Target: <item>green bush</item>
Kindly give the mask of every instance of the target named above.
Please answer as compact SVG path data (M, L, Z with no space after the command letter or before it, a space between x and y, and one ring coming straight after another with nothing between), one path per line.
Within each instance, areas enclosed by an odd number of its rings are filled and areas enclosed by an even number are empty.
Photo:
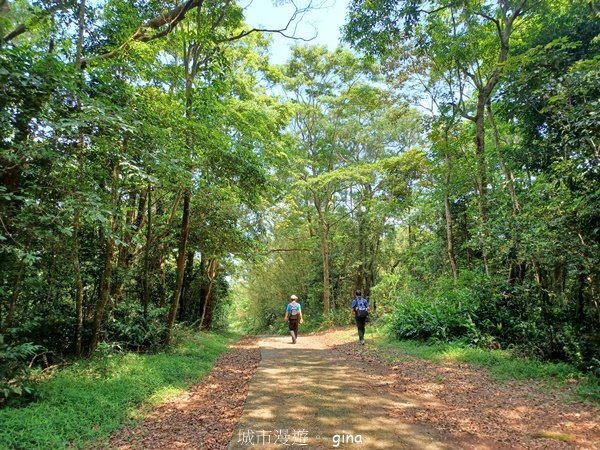
M472 281L472 276L466 276L455 287L452 280L445 278L440 278L436 284L427 290L423 290L417 293L408 293L400 297L394 306L388 322L392 334L399 339L435 340L442 342L448 342L459 339L471 344L481 345L493 339L481 332L478 326L478 312L481 295L468 286Z
M15 323L19 325L9 329L7 334L9 334L12 341L19 342L32 342L43 347L49 352L49 356L66 354L73 350L74 338L76 334L76 320L73 314L73 305L65 301L54 303L42 302L34 303L26 315L19 315Z
M20 399L33 397L35 392L31 384L27 382L27 376L29 372L28 361L37 353L43 349L41 346L32 344L30 342L18 344L8 344L4 342L4 336L0 334L0 407Z
M397 306L390 323L396 337L400 339L413 339L426 340L433 339L444 342L460 338L474 339L480 334L473 321L473 316L476 312L476 306L468 303L457 303L450 299L438 298L432 300L414 296L403 300Z
M149 305L147 317L143 316L143 307L138 303L129 303L121 302L115 306L106 325L107 342L117 343L123 349L156 351L161 347L166 329L165 327L164 318L166 314L166 308L159 308Z

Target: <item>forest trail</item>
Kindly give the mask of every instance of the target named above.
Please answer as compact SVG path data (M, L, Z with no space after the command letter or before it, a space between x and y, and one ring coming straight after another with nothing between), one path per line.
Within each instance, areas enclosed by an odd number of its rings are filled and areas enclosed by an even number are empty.
M449 361L429 361L408 356L390 349L381 349L367 338L366 346L358 345L355 328L299 336L297 344L293 345L289 336L267 336L243 339L232 348L201 383L150 412L141 424L121 429L110 441L110 447L122 450L145 449L227 450L261 449L267 450L291 448L317 450L337 448L350 449L464 449L485 450L510 449L598 449L600 440L600 406L575 400L569 392L574 386L550 387L530 380L499 383L491 379L488 372L468 364Z
M415 407L413 401L398 395L391 396L379 388L386 385L386 371L374 364L366 365L333 350L327 342L327 335L302 336L294 346L289 336L265 337L260 340L261 362L251 383L243 414L230 443L228 450L239 450L252 448L269 449L281 449L288 446L313 449L350 448L383 449L443 449L449 447L443 443L444 438L430 426L400 423L390 414L394 409Z

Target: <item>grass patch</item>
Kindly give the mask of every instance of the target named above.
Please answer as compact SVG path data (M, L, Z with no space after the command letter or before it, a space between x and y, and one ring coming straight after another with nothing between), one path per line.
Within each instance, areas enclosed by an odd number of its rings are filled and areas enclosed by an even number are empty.
M534 438L540 438L558 440L564 442L571 442L574 440L572 436L567 434L543 431L541 432L533 433L531 436Z
M489 350L464 346L459 343L444 343L428 344L417 341L400 341L379 336L377 340L378 346L398 350L407 355L414 357L435 361L448 361L466 363L487 369L496 381L517 380L537 380L560 385L576 382L576 392L580 397L600 403L600 385L597 378L583 374L570 364L547 362L516 356L506 350Z
M51 379L41 382L38 386L40 400L21 408L7 408L0 410L0 448L21 449L43 449L82 448L87 443L104 440L127 420L139 417L140 407L145 408L161 403L180 392L209 372L218 356L226 350L233 337L206 333L186 333L171 351L157 354L118 353L100 356L87 360L83 360L56 373Z

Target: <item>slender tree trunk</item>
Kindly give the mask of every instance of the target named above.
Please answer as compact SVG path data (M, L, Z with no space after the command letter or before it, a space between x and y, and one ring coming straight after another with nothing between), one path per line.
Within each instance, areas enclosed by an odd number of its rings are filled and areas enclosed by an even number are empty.
M365 276L367 268L366 269L367 251L367 245L365 233L364 217L360 211L357 216L358 228L358 241L360 257L360 264L358 268L358 271L355 289L364 289L366 280L365 281L366 276Z
M323 312L325 315L329 314L331 307L331 297L330 274L329 247L328 249L329 230L329 226L326 220L325 213L323 210L321 201L318 197L316 192L312 191L313 201L318 218L318 230L321 247L321 251L323 275Z
M321 238L321 247L323 271L323 311L325 315L329 314L331 306L330 277L330 270L329 251L328 244L329 230L327 224L322 224L322 228L320 236Z
M517 197L514 185L514 177L512 171L506 166L500 140L499 133L491 104L488 100L487 106L488 116L490 120L490 124L492 128L497 156L502 171L510 194L513 208L513 214L515 215L520 212L521 207Z
M105 309L110 298L113 270L114 272L115 246L114 238L111 234L116 231L117 220L115 211L112 216L108 235L105 240L105 259L99 299L95 309L92 336L90 347L90 353L94 351L99 341L99 336L102 326ZM119 200L118 184L119 174L119 165L114 163L112 177L112 205L116 210Z
M146 244L144 250L144 263L143 294L143 310L144 318L147 318L148 314L148 308L150 300L149 271L150 247L152 236L152 213L151 200L152 186L149 185L147 189L147 217L146 240Z
M454 240L452 227L453 223L449 197L451 162L447 151L445 155L446 168L446 172L444 176L444 200L446 224L447 246L447 253L453 275L455 285L458 279L458 269L454 249Z
M596 289L596 279L591 273L589 276L588 274L588 279L590 287L590 295L591 301L596 311L598 324L600 325L600 301L599 301Z
M194 251L190 251L188 248L186 259L183 284L182 291L180 299L180 306L178 316L178 321L185 321L190 319L191 300L189 292L192 279L193 272L194 266Z
M183 284L187 243L190 229L189 225L191 193L187 189L184 194L182 221L181 228L176 271L176 283L175 290L172 297L167 323L166 340L167 345L171 343L172 335L172 330L175 320L181 295Z
M158 301L158 305L162 307L168 304L167 293L166 270L165 260L166 256L166 246L167 244L164 239L168 233L155 233L150 242L152 245L155 241L157 244L155 263L151 266L158 269L158 276L159 282L157 288L157 292L156 296ZM177 192L176 198L171 206L169 216L164 227L170 229L171 225L176 219L179 206L183 197L185 189L181 188ZM159 205L157 201L156 211L159 209Z
M106 239L105 260L100 291L100 297L95 310L92 337L90 348L90 353L94 351L99 341L99 336L103 321L104 312L109 301L114 263L114 259L115 247L113 238L109 236Z
M75 275L75 294L76 316L77 323L75 341L75 353L80 356L82 352L83 317L83 285L81 271L79 238L80 226L80 217L81 211L78 206L75 211L73 227L73 256Z
M480 242L485 272L488 277L490 274L487 251L488 223L487 188L487 165L485 153L485 128L484 124L485 118L485 105L488 98L481 93L478 98L477 111L475 118L476 132L475 140L477 171L477 187L479 195L478 203L480 216L480 224L481 228L480 237Z
M129 272L130 264L134 256L131 244L133 237L133 226L135 222L138 196L137 193L129 192L129 203L126 208L125 221L125 226L123 229L122 245L119 247L116 266L116 270L117 276L113 277L113 282L111 288L111 297L114 304L120 301L123 297L124 288L126 280L126 274Z
M172 298L167 323L166 344L170 344L172 337L172 330L177 314L178 308L182 293L185 270L186 252L190 228L189 222L190 218L191 187L186 187L184 193L184 198L182 222L176 271L176 285ZM198 62L200 47L194 43L184 42L184 54L183 63L185 74L185 118L192 118L193 108L193 83L199 67ZM190 155L194 150L194 143L191 136L188 134L186 144Z
M73 259L75 278L75 297L76 317L77 323L75 339L75 352L78 356L82 354L83 314L83 285L81 272L80 249L80 229L81 207L77 205L74 212L73 225ZM81 70L81 65L83 49L85 29L86 0L81 0L78 18L78 36L75 65L78 70ZM81 179L83 175L83 162L84 140L83 132L80 130L78 138L77 151L78 169L78 177ZM81 102L78 96L77 101L77 108L81 110Z
M212 288L214 284L216 278L219 265L219 260L216 258L210 260L207 271L208 282L209 280L207 291L204 300L202 315L201 320L201 326L205 329L209 329L211 325L212 319L212 312L210 314L210 321L207 314L209 310L212 311Z
M83 49L85 29L86 0L81 0L80 3L78 15L78 37L76 49L76 54L75 65L78 70L81 70L82 66Z
M202 327L202 317L206 300L206 293L208 289L208 284L205 280L205 274L208 280L208 273L207 262L206 258L203 256L200 258L198 270L201 277L198 296L198 301L195 305L194 312L194 321L198 323L198 328L201 329Z
M488 101L487 106L488 115L493 133L495 147L499 163L507 185L511 199L512 207L512 217L514 221L521 211L521 207L517 197L514 185L514 178L512 173L505 163L500 140L500 136L492 109L491 102ZM518 238L515 233L515 228L511 226L511 246L508 257L509 261L508 274L508 282L513 283L515 279L514 272L514 267L517 262L518 242Z

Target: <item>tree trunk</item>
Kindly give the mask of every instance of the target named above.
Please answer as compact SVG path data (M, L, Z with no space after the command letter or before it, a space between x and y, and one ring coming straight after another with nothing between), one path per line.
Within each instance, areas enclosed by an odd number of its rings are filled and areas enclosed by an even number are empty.
M360 263L358 269L357 277L356 278L355 289L359 289L364 290L366 282L366 273L367 249L367 245L365 233L364 229L366 228L364 224L365 216L359 211L357 215L358 234L359 258Z
M323 311L324 315L330 314L331 306L330 268L328 242L329 234L329 227L325 215L327 207L323 211L322 203L317 194L314 190L312 193L313 201L318 218L318 231L320 240L322 261L323 277Z
M156 296L158 305L162 307L168 303L167 294L166 269L165 260L167 242L165 239L167 236L168 232L166 233L157 233L152 239L151 243L157 242L157 247L155 263L152 267L158 268L158 273L159 283L158 283ZM171 225L176 218L179 205L183 196L185 189L182 188L177 191L177 195L172 205L171 206L169 216L166 222L165 227L169 230ZM157 200L156 209L158 215L161 208L160 207L160 200Z
M495 147L499 163L507 185L511 199L512 207L512 215L513 219L517 217L521 210L520 204L517 197L514 185L514 177L512 173L505 163L500 140L499 132L496 123L491 104L488 100L487 107L488 115L493 133ZM511 247L508 253L509 264L508 271L508 282L513 283L515 279L513 265L518 264L517 260L518 246L518 238L515 234L515 228L511 226Z
M212 323L212 295L212 288L217 275L217 272L219 265L218 259L215 258L210 260L207 271L207 277L209 282L206 294L204 300L202 315L201 320L201 326L205 329L209 329ZM209 315L207 313L210 311Z
M191 317L190 313L192 302L192 300L189 293L191 284L194 266L194 254L195 252L188 249L185 266L184 273L183 287L180 300L181 304L179 309L178 320L181 321L188 321Z
M513 214L516 215L521 209L516 193L514 185L514 178L513 174L507 166L506 166L501 145L499 133L492 108L491 104L488 100L487 107L488 115L492 129L494 138L495 147L499 163L505 179L511 198L513 209Z
M115 248L113 238L109 236L106 240L105 263L102 276L102 280L100 293L100 297L95 310L92 337L90 348L90 354L94 351L99 341L99 336L103 321L103 317L105 309L110 297L110 291L112 279L112 275L114 266L114 258Z
M83 285L81 272L80 249L79 235L80 229L81 208L77 205L74 213L73 224L73 257L75 277L75 295L76 317L77 323L75 339L75 353L80 356L82 352L83 316ZM78 70L81 70L81 65L83 49L85 28L86 0L81 0L78 18L78 36L75 65ZM78 170L80 181L83 174L83 162L84 138L82 130L80 130L78 140L77 150ZM81 108L81 102L78 96L77 101L77 106L80 111Z
M112 277L114 266L115 244L112 234L115 230L117 220L115 211L112 216L109 230L109 234L106 238L105 247L105 262L102 277L99 299L95 309L92 336L90 347L90 354L94 351L99 341L99 336L103 321L104 312L109 300L111 291ZM115 209L117 205L119 196L118 189L119 167L116 163L113 168L112 204Z
M147 189L147 219L146 240L146 244L144 250L144 261L143 292L143 311L144 317L146 320L148 313L148 308L150 300L149 271L149 254L152 235L151 233L152 219L151 198L152 186L149 185Z
M451 162L448 154L446 153L445 157L446 167L446 172L444 176L444 200L446 224L447 246L447 253L451 268L455 285L458 280L458 268L454 251L454 240L452 227L453 223L450 205L449 194Z
M167 323L166 338L165 337L166 344L170 344L172 337L172 330L175 320L181 295L183 284L186 255L187 240L188 240L190 228L189 226L191 194L188 188L184 194L182 221L176 271L176 283L175 290L172 297Z
M78 206L75 211L73 227L73 256L75 275L75 295L76 317L77 323L75 341L75 353L80 356L82 352L83 317L83 285L81 273L81 267L79 251L80 249L79 242L80 220L81 209Z
M138 196L137 193L129 192L129 203L126 208L125 219L125 226L122 231L123 235L122 239L122 243L118 250L116 269L117 276L113 276L113 282L111 288L111 297L114 304L120 301L123 297L123 293L126 280L126 275L129 271L131 262L134 256L131 245L133 237L133 226L135 222Z
M478 202L480 217L481 232L480 233L480 242L485 272L488 277L490 274L487 253L487 238L488 234L487 230L488 218L487 193L487 172L485 150L485 129L484 125L485 115L485 105L487 101L487 97L482 93L478 96L477 111L475 118L476 132L475 140L477 171L477 186L479 197Z
M329 259L328 238L329 232L327 224L323 224L322 227L320 236L321 238L321 251L322 255L323 277L323 312L326 316L330 311L331 296L330 289L330 263Z

